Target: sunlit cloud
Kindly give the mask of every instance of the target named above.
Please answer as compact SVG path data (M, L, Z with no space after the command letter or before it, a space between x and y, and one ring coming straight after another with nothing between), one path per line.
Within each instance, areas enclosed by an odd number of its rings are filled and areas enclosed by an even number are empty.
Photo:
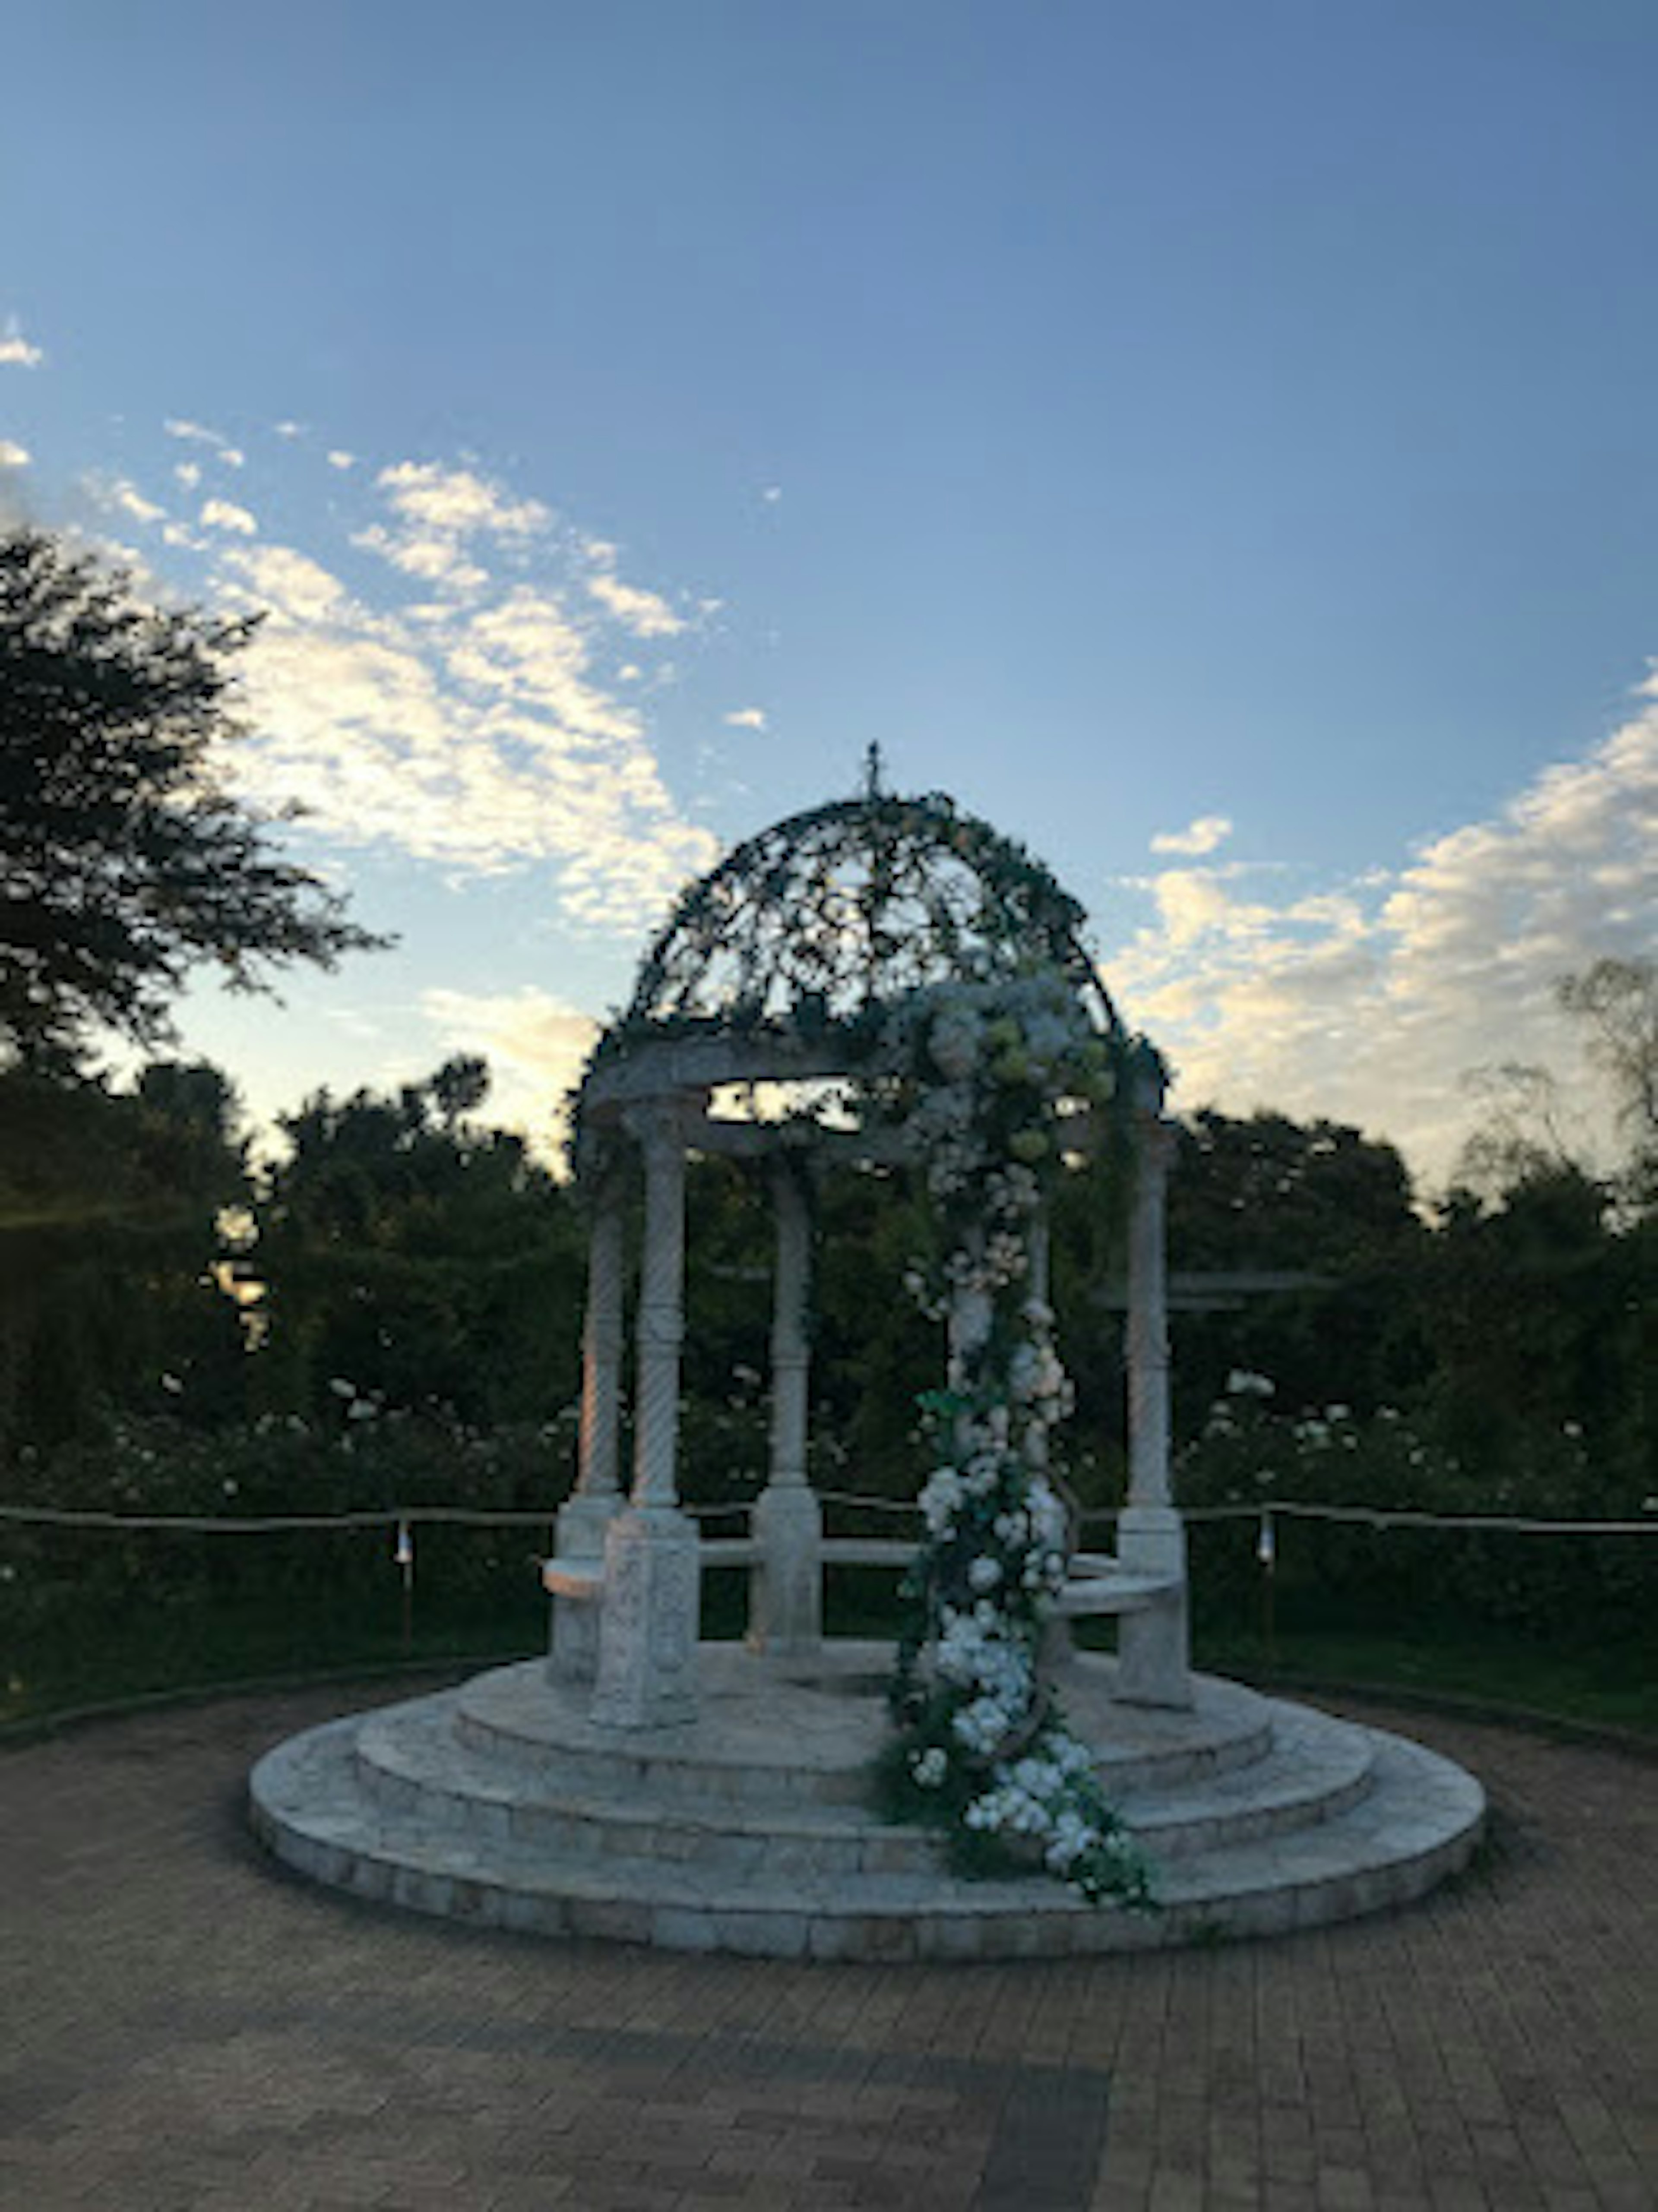
M214 498L205 501L200 509L199 520L204 526L247 536L257 534L258 526L255 517L246 508L231 502Z
M212 576L230 605L266 614L247 650L246 673L251 734L229 765L248 793L267 804L301 800L314 831L357 847L389 846L458 875L545 866L552 915L582 932L632 935L657 921L686 877L710 865L716 849L710 833L684 818L663 781L641 708L600 675L616 629L637 637L637 627L590 603L584 550L552 527L550 511L470 471L411 462L384 469L363 491L369 504L348 542L375 558L359 581L296 545L217 544Z
M1401 1143L1431 1180L1445 1177L1471 1125L1465 1074L1484 1062L1536 1060L1576 1073L1580 1044L1553 1000L1556 980L1602 956L1649 957L1658 942L1658 704L1646 708L1583 759L1549 768L1496 815L1432 841L1398 872L1299 896L1246 895L1239 886L1253 871L1172 868L1149 879L1156 917L1106 961L1106 974L1126 1010L1170 1054L1178 1073L1177 1104L1246 1111L1262 1105L1350 1121Z
M602 569L587 580L587 592L636 635L642 638L675 635L686 630L686 623L661 597L649 591L625 584L607 569Z
M26 339L15 316L8 318L3 332L0 332L0 366L12 366L32 368L42 366L46 358L43 349Z
M357 456L344 449L335 448L327 453L326 459L330 466L338 471L349 471L356 466Z
M173 471L174 477L185 489L193 489L199 485L203 471L198 464L192 462L175 464Z
M290 419L277 422L273 426L274 434L285 440L296 440L304 435L304 425Z
M497 486L466 470L445 468L442 465L403 462L381 470L377 481L390 506L406 522L418 530L441 535L465 536L483 532L499 537L524 538L543 530L550 520L548 509L534 500L513 501Z
M751 707L728 712L722 719L728 726L762 732L767 727L767 716L763 709Z
M1228 817L1219 815L1206 815L1193 820L1183 831L1156 834L1150 839L1150 849L1156 853L1202 857L1214 850L1231 835L1234 824Z
M30 465L31 456L27 449L9 439L0 439L0 468L21 470Z
M494 1077L488 1110L491 1120L526 1130L544 1153L552 1154L566 1128L565 1102L579 1078L598 1033L598 1024L564 1001L529 985L511 993L480 995L436 988L423 994L422 1011L436 1030L443 1049L479 1053L488 1060Z

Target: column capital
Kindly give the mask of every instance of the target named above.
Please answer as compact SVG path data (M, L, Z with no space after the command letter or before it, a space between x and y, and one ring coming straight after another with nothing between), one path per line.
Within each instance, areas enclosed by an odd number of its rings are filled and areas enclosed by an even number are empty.
M648 1156L684 1148L687 1103L677 1096L662 1096L639 1101L625 1108L621 1117L624 1128Z

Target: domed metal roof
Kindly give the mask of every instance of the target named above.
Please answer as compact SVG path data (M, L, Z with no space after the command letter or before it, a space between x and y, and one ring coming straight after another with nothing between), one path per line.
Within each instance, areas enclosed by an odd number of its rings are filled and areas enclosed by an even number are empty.
M948 981L991 981L1039 971L1063 974L1103 1028L1117 1029L1116 1014L1082 941L1084 911L1039 860L942 793L903 798L880 790L878 757L872 753L867 792L790 817L742 842L686 892L643 960L622 1030L850 1024L919 988Z

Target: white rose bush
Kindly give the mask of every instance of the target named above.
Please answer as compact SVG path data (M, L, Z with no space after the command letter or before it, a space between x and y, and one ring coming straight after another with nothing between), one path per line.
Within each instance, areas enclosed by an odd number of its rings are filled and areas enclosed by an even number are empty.
M1049 1474L1049 1437L1073 1401L1034 1258L1045 1194L1061 1167L1066 1103L1104 1110L1115 1098L1126 1041L1098 1034L1064 982L1043 979L944 985L917 993L893 1012L870 1085L876 1107L897 1122L925 1180L939 1236L932 1260L912 1266L908 1285L930 1316L951 1323L947 1387L921 1398L936 1462L919 1496L923 1542L900 1590L905 1613L891 1699L898 1734L881 1773L888 1809L946 1832L959 1869L987 1874L1044 1868L1097 1904L1155 1910L1149 1865L1103 1796L1088 1748L1068 1731L1041 1657L1065 1574L1070 1535L1066 1508Z

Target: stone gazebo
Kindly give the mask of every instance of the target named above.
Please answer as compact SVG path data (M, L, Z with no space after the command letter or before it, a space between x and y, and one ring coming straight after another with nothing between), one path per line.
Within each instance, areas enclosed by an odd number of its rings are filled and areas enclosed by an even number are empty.
M1060 1954L1284 1931L1408 1901L1465 1863L1480 1837L1484 1799L1471 1776L1415 1744L1189 1670L1184 1532L1170 1487L1162 1206L1170 1145L1160 1061L1124 1032L1081 942L1082 912L1037 861L944 799L884 794L873 762L864 795L796 816L743 844L687 892L644 962L632 1002L597 1050L579 1099L576 1160L592 1220L579 1474L542 1572L554 1609L552 1656L494 1668L454 1687L307 1729L265 1754L249 1780L253 1828L277 1856L322 1881L416 1910L541 1934L612 1936L680 1948L875 1960ZM900 1167L936 1137L881 1054L941 1002L1034 1003L1067 1043L1025 1054L1045 1066L1040 1158L1126 1176L1130 1483L1114 1556L1082 1551L1046 1459L1047 1404L1058 1403L1039 1176L1018 1183L1017 1269L1008 1270L979 1204L1009 1206L1028 1126L1013 1127L952 1230L945 1289L951 1470L936 1468L920 1498L934 1581L918 1675L906 1640L898 1683L908 1735L893 1733L892 1648L820 1634L826 1562L908 1563L912 1544L827 1536L807 1473L812 1182L837 1159ZM776 1210L770 1476L741 1536L705 1540L680 1502L678 1466L686 1158L722 1150L764 1163ZM1010 1878L965 1880L935 1826L891 1825L871 1796L876 1768L897 1759L905 1789L930 1789L979 1729L992 1796L965 1806L962 1827L994 1799L1004 1835L1045 1790L1050 1825ZM748 1641L698 1644L699 1577L712 1564L747 1565L752 1579ZM619 1449L631 1184L643 1179L631 1481L624 1493ZM1016 1300L1023 1336L1004 1366L1007 1396L984 1390L996 1299ZM995 1622L1021 1622L1024 1705L999 1706L989 1662L1006 1659ZM952 1568L949 1544L972 1512L1006 1532L999 1583L982 1548ZM1116 1615L1116 1656L1070 1650L1068 1618ZM936 1021L911 1072L931 1104L942 1062ZM984 1504L999 1467L1015 1485L1009 1510ZM992 1099L1018 1083L981 1058Z
M883 1012L907 994L946 981L992 982L1039 972L1061 976L1100 1033L1122 1040L1116 1016L1080 939L1081 910L1029 856L942 798L899 799L875 792L786 820L744 844L687 893L645 960L630 1008L604 1038L581 1094L578 1171L588 1192L591 1224L579 1474L544 1577L555 1604L552 1674L564 1684L591 1685L591 1717L612 1728L655 1728L694 1717L700 1565L751 1565L750 1649L796 1662L819 1651L824 1563L905 1564L914 1545L824 1536L821 1511L807 1479L811 1231L808 1171L834 1162L899 1164L893 1131L850 1119L756 1118L756 1086L813 1096L860 1069ZM678 1501L676 1450L684 1302L684 1164L688 1152L731 1154L765 1163L775 1214L770 1473L746 1538L704 1540ZM1170 1148L1160 1062L1143 1045L1131 1052L1132 1179L1127 1331L1131 1490L1115 1557L1076 1553L1060 1611L1121 1615L1117 1698L1152 1706L1189 1707L1184 1540L1170 1494L1163 1245L1164 1184ZM624 1497L618 1447L624 1350L624 1212L630 1170L643 1176L644 1227L635 1325L637 1383L633 1479ZM1079 1154L1096 1141L1087 1115L1070 1122Z

